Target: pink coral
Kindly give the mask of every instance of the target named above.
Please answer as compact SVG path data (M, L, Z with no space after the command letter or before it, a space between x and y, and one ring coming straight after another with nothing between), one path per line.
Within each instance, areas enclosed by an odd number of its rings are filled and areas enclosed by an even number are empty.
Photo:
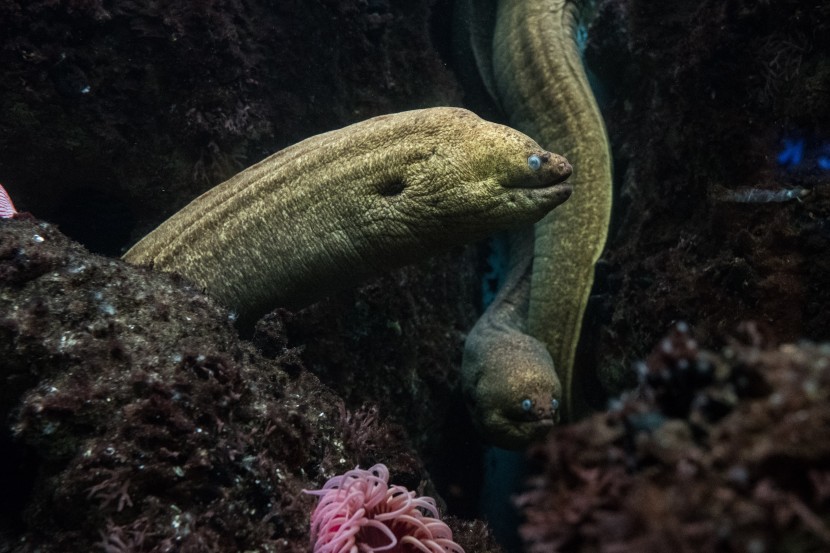
M329 479L321 490L305 491L320 498L311 518L313 553L363 553L378 552L397 553L412 552L435 553L464 553L463 549L452 540L452 533L449 527L439 519L439 513L434 500L430 497L416 497L416 493L398 485L388 486L389 472L385 465L379 463L367 470L355 469Z

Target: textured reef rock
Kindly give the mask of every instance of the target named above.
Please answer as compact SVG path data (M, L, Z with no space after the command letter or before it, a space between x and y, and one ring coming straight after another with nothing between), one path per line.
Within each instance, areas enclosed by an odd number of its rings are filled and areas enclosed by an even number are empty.
M308 551L308 518L315 501L300 490L315 488L333 474L382 460L390 466L396 483L433 495L434 491L402 428L381 422L376 409L346 410L342 400L304 369L297 348L273 349L266 358L235 334L230 313L179 279L130 266L118 260L93 255L58 232L55 226L24 215L20 219L0 221L0 370L4 383L0 395L3 500L0 512L0 551ZM471 551L496 551L478 523L452 520L456 540Z
M665 552L810 552L830 549L830 383L830 344L766 345L754 324L744 324L744 341L735 340L718 353L700 349L682 323L639 366L641 385L636 393L623 398L607 413L555 431L547 443L531 452L536 469L528 490L517 500L527 520L520 529L529 552Z
M98 253L116 254L200 193L269 154L306 137L379 114L433 105L458 105L459 97L453 78L431 46L429 15L434 0L259 0L157 1L141 0L70 0L56 1L0 0L0 64L5 76L0 82L0 175L20 207L60 225L65 232Z
M742 320L753 319L781 341L830 339L828 312L830 269L830 199L827 140L830 132L830 4L779 0L765 2L708 0L704 2L609 0L603 3L592 31L587 57L604 88L603 107L615 155L616 201L609 244L599 273L584 360L587 366L599 365L605 388L617 392L634 380L627 367L643 355L674 320L693 322L701 342L716 346Z

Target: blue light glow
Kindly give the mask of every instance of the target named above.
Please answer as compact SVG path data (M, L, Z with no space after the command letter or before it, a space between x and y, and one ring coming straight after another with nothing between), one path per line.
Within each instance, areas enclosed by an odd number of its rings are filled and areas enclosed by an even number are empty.
M823 170L830 170L830 144L825 144L822 150L823 154L818 157L817 162L818 166Z
M777 160L780 165L788 167L794 167L800 165L803 159L804 147L804 139L785 139L783 150L778 155Z
M587 29L584 25L580 24L576 28L576 40L578 48L580 53L584 53L585 49L587 45L588 37L588 33Z
M778 165L789 170L798 168L815 169L823 171L830 171L830 143L823 141L817 143L817 141L809 141L802 138L795 138L791 137L782 139L782 148L778 153L776 158Z

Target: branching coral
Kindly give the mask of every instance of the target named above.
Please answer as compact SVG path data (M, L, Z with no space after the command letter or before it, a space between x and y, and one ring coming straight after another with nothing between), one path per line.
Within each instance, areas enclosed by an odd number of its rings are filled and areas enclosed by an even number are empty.
M367 470L355 469L329 479L321 490L305 491L321 498L312 516L311 527L314 553L366 553L380 551L396 552L417 551L425 553L464 553L463 549L453 541L451 531L447 525L439 520L439 513L434 500L429 497L416 497L415 493L400 486L388 484L389 472L385 465L379 463Z

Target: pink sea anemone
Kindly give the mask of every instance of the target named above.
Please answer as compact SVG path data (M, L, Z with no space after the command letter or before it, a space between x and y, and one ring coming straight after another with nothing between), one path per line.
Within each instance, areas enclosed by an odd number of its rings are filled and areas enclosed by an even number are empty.
M311 518L311 537L314 553L370 553L375 552L398 553L464 553L463 549L452 540L452 533L449 527L439 519L439 513L434 500L430 497L416 497L416 493L400 486L388 484L389 472L385 465L378 464L367 470L355 469L329 479L321 490L305 491L320 498Z

